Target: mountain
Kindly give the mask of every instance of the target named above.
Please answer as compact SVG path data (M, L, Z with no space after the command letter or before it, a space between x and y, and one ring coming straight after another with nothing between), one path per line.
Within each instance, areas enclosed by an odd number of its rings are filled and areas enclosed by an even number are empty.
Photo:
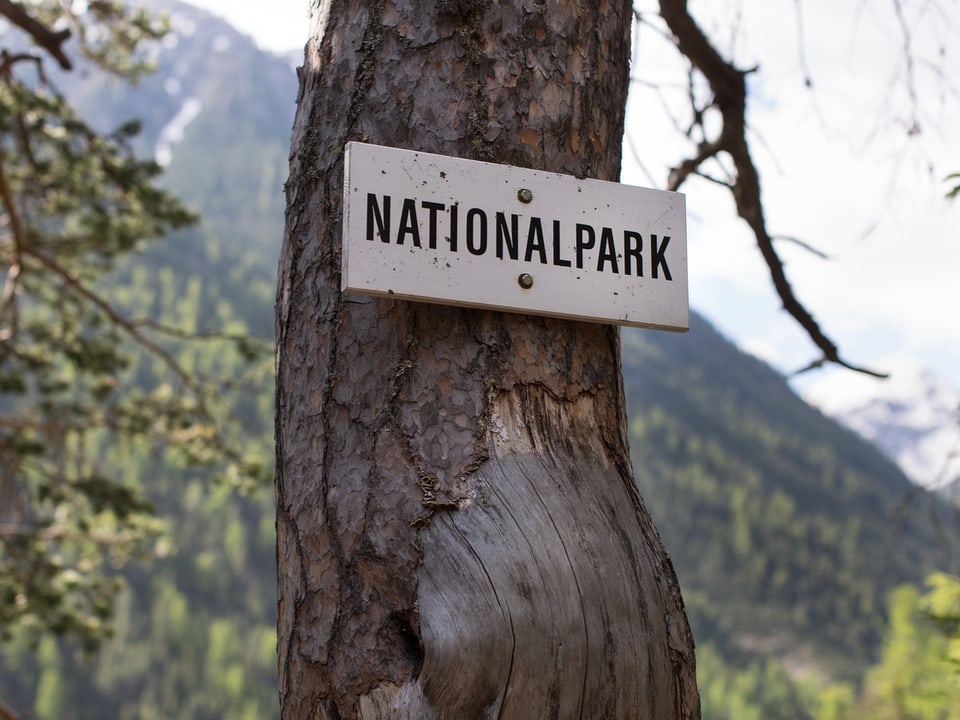
M851 679L876 655L883 630L886 595L901 582L918 582L934 567L945 567L954 549L938 540L935 519L947 517L942 503L914 488L900 470L866 441L809 406L794 393L784 378L756 358L743 354L694 313L688 335L629 330L623 332L623 369L630 421L630 439L639 487L673 559L698 643L711 643L732 663L764 656L781 658L789 667L830 677Z
M807 401L874 444L898 465L912 481L926 488L948 492L960 482L960 391L942 377L922 366L913 358L901 356L887 360L882 364L890 369L890 379L879 380L852 373L833 372L814 379L803 386L802 393Z
M169 18L171 30L163 40L152 47L150 57L157 69L139 80L134 88L118 81L104 81L103 75L82 64L75 73L54 73L63 91L94 127L104 132L133 117L141 120L143 128L135 145L140 155L155 158L165 169L164 181L189 206L201 211L205 247L213 253L239 250L235 261L243 264L245 270L266 275L272 285L282 234L283 185L287 172L287 159L297 88L296 72L289 59L259 50L252 40L215 15L174 0L151 0L146 5ZM272 317L263 325L264 333L272 336ZM185 259L201 263L199 254ZM209 275L210 268L199 268Z
M930 569L951 567L955 549L937 533L946 505L913 485L874 446L803 402L774 370L739 351L694 313L689 334L623 330L623 371L631 447L638 485L676 567L702 661L708 672L742 669L760 661L785 670L791 678L858 680L877 654L885 630L887 593L901 582L920 583ZM268 718L276 716L275 577L273 496L268 487L244 495L195 471L175 473L150 458L138 458L120 471L147 487L168 530L161 555L152 565L125 568L126 593L116 609L114 637L97 657L85 660L69 644L46 641L38 648L14 643L0 647L0 699L39 718ZM183 4L164 2L172 14L174 33L156 48L158 71L131 89L83 72L60 81L99 127L111 128L132 117L145 118L141 152L167 162L164 182L204 216L200 227L161 242L113 277L118 293L166 309L194 327L237 325L271 338L275 267L283 226L283 186L297 83L289 61L264 52L219 19ZM272 384L266 375L259 387L236 403L267 452L272 445ZM219 363L216 349L201 352L191 363ZM782 702L779 717L806 717Z

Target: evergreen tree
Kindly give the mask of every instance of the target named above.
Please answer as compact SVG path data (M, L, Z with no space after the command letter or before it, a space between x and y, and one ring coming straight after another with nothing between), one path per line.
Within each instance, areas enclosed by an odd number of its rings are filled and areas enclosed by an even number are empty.
M913 587L905 586L891 594L889 627L881 661L867 673L859 707L852 717L870 717L876 720L949 720L960 717L960 695L957 684L946 663L947 642L921 610L920 595Z
M132 145L140 124L133 120L105 133L78 116L59 88L58 79L79 64L110 77L133 81L149 69L148 46L166 33L164 21L115 1L18 3L0 0L0 14L10 25L0 38L0 237L0 382L0 632L5 641L16 635L36 640L47 632L75 638L90 651L106 636L114 598L122 585L113 572L131 558L152 555L161 528L143 491L142 471L169 455L190 463L230 468L233 476L250 476L261 471L241 453L224 392L232 383L201 375L180 357L180 347L195 329L165 325L155 314L134 315L134 305L152 307L152 302L123 303L109 291L111 273L154 240L195 221L195 216L158 185L159 165L135 157ZM55 703L55 677L44 681L43 703ZM252 355L253 346L242 334L232 338L241 355Z

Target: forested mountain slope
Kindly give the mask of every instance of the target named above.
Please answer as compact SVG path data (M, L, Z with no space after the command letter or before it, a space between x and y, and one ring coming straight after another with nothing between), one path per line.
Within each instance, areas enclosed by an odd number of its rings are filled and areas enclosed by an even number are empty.
M632 450L638 483L676 566L697 640L731 667L755 657L783 658L791 670L810 670L825 676L857 678L876 652L883 629L887 592L899 582L918 582L930 567L948 567L952 558L936 528L939 507L868 444L801 402L773 370L738 351L695 315L688 335L625 330L623 358ZM169 530L158 561L125 571L129 590L117 610L115 638L94 659L85 660L68 647L47 640L37 649L15 644L0 648L0 698L38 718L268 718L276 715L274 613L275 595L273 495L269 487L243 494L198 472L174 473L146 458L128 458L122 470L146 486ZM131 304L154 303L196 330L233 327L271 338L275 261L283 225L283 191L296 88L294 69L208 14L174 4L174 35L157 50L158 71L131 90L82 74L63 80L78 103L107 128L135 116L145 119L141 150L169 162L165 183L203 215L203 223L138 257L115 276L115 296ZM272 380L264 375L261 385L238 396L236 410L258 434L266 456L272 446ZM215 366L221 360L215 346L204 346L189 360L193 367Z
M727 655L773 655L838 676L855 676L878 650L888 592L900 582L919 582L932 567L949 568L953 559L949 535L941 532L948 513L939 501L912 485L897 467L866 442L799 400L783 379L762 362L737 350L695 314L688 336L629 330L624 333L624 372L637 481L675 563L697 639L717 643Z
M189 332L249 332L264 340L266 352L253 367L239 365L234 352L215 339L191 344L179 360L198 376L234 379L232 404L265 464L272 459L272 310L276 259L282 234L283 186L296 91L296 72L286 60L264 53L222 21L186 6L162 3L173 10L171 35L155 49L156 71L131 88L82 68L55 81L94 125L105 132L134 117L144 120L137 150L166 164L163 182L203 217L199 225L156 243L122 263L102 292L132 315L148 314ZM70 645L46 639L37 647L17 641L0 646L0 700L30 716L60 720L74 718L268 718L276 714L275 573L273 498L270 486L240 490L204 471L179 469L161 457L118 454L110 460L110 470L145 487L166 530L155 546L157 558L147 566L125 566L123 576L128 589L115 611L114 636L97 656L88 659ZM153 360L140 358L132 371L146 381L153 373Z

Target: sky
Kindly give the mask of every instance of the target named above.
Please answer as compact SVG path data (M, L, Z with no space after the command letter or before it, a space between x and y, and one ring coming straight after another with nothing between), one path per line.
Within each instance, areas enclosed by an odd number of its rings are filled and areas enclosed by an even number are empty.
M795 291L850 363L895 372L899 357L915 359L960 387L960 200L947 202L945 176L960 169L960 108L960 9L954 0L889 0L877 3L837 3L830 0L716 0L690 3L694 15L724 53L740 67L758 67L750 76L749 140L761 177L768 226L772 234L800 240L829 256L826 260L785 239L777 242ZM783 309L749 232L737 217L727 189L696 177L682 187L687 199L690 304L730 339L788 375L819 357L817 350ZM648 187L663 187L670 167L688 157L691 148L671 118L686 100L685 69L662 35L653 0L637 0L636 5L651 22L634 33L633 86L628 103L623 182ZM195 0L195 4L221 15L267 50L282 51L302 47L308 33L308 0L239 3L234 0ZM798 389L824 371L815 371L794 380Z

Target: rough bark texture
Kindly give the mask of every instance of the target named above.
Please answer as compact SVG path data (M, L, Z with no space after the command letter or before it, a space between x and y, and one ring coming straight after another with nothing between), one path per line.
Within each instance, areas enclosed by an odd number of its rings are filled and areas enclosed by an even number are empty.
M630 2L434 0L405 2L316 0L293 137L285 240L280 264L277 312L277 461L280 693L283 718L444 718L649 718L699 718L692 641L672 567L633 483L626 441L617 330L606 326L353 296L340 295L341 203L344 143L355 140L606 179L618 179L630 24Z

